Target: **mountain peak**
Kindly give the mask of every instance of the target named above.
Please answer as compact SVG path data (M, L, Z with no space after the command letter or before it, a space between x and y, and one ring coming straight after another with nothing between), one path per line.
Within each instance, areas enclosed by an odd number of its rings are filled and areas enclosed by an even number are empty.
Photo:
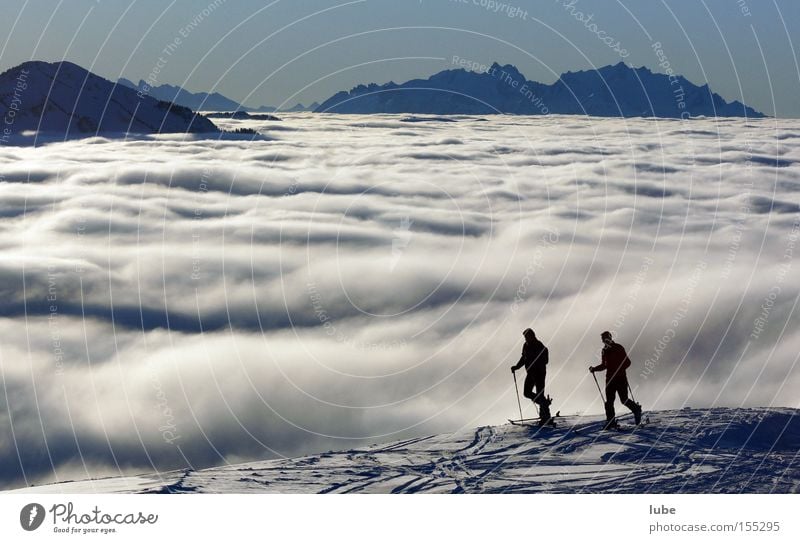
M736 101L728 103L710 91L707 85L697 86L682 77L656 73L646 67L634 68L622 61L595 69L563 73L555 83L549 85L527 80L516 66L494 61L487 73L462 70L444 70L424 80L419 79L400 84L377 85L373 83L357 85L348 92L338 93L322 103L315 111L333 113L400 113L444 115L449 114L494 114L498 113L532 115L551 114L574 114L613 117L639 117L688 118L694 116L719 117L761 117L765 115ZM676 90L675 80L681 85Z
M13 122L8 126L12 133L30 131L41 132L62 137L103 133L215 132L219 132L216 126L204 117L195 115L191 110L147 96L138 96L136 91L121 84L115 84L71 62L29 61L0 74L0 95L8 98L0 101L0 116L5 117L10 110L14 109ZM15 98L24 85L24 100Z
M164 83L159 85L151 84L144 80L140 79L138 84L132 84L128 79L120 78L118 82L122 85L128 86L142 93L160 100L171 102L191 109L195 111L233 111L249 109L239 103L217 92L191 92L179 86Z
M493 62L491 72L489 73L496 74L501 71L504 75L509 76L516 80L525 80L525 76L521 73L517 67L511 64L500 65L498 62Z

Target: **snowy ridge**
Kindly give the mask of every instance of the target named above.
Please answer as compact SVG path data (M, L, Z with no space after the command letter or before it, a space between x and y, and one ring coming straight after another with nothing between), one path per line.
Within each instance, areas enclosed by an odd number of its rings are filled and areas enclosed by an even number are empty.
M218 128L206 118L185 107L153 98L122 85L118 85L69 62L50 63L38 61L27 62L0 74L0 114L8 135L30 131L62 136L89 135L113 133L219 133Z
M97 492L162 493L603 493L789 493L800 491L800 410L785 408L755 409L714 409L649 412L649 424L625 432L601 431L602 422L598 416L567 416L555 430L504 425L480 427L472 431L417 438L369 447L289 459L261 461L202 470L186 470L151 475L55 484L14 491L66 493ZM630 417L621 417L622 424L630 424Z

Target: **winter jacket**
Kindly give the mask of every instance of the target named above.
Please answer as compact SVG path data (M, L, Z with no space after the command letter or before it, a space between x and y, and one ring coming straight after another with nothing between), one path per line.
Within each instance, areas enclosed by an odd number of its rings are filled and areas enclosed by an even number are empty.
M626 380L626 375L625 371L631 364L624 347L617 343L613 342L611 344L604 347L602 353L602 360L600 365L593 367L593 371L599 371L606 370L606 383L618 380Z
M549 360L549 353L547 347L536 338L531 342L526 341L523 346L522 355L519 361L513 368L518 369L524 365L527 372L536 371L545 371L547 365Z

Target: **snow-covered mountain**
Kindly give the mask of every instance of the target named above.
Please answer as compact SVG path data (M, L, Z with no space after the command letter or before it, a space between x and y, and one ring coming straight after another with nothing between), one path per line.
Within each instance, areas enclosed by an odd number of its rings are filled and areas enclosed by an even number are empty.
M290 459L261 461L195 471L190 469L159 474L64 483L21 489L13 492L79 493L84 492L156 493L601 493L788 493L800 490L800 410L784 408L758 409L715 409L650 412L646 425L626 431L602 431L598 416L570 416L562 418L557 429L509 425L481 427L471 431L424 437L368 447Z
M127 87L116 84L92 73L77 65L66 61L52 63L31 60L0 74L0 117L5 119L4 127L12 133L31 131L62 136L103 133L210 133L220 131L211 121L187 108L143 95Z
M761 113L737 101L727 102L706 85L698 86L681 76L671 76L653 72L645 67L633 68L621 62L594 70L567 72L551 85L526 80L515 66L495 63L485 72L475 72L462 69L446 70L425 79L412 80L402 84L395 83L360 85L348 92L342 91L322 103L315 111L333 113L361 113L484 114L498 113L532 115L553 114L574 114L611 117L647 117L678 118L690 116L725 117L764 117Z

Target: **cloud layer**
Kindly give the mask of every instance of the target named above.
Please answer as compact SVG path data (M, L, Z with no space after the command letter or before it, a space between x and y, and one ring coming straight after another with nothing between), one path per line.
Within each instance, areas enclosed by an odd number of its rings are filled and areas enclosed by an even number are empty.
M220 121L222 128L253 127L269 137L262 140L207 140L168 136L122 141L99 138L33 147L0 147L0 290L0 364L6 401L0 413L1 486L299 454L504 421L517 409L508 367L518 359L523 329L531 325L552 351L547 384L557 410L600 413L601 406L585 368L597 358L600 332L610 328L631 353L636 397L648 408L796 404L800 339L794 257L800 232L800 123L787 120L631 120L494 117L406 122L402 116L317 116L295 113L282 122Z

